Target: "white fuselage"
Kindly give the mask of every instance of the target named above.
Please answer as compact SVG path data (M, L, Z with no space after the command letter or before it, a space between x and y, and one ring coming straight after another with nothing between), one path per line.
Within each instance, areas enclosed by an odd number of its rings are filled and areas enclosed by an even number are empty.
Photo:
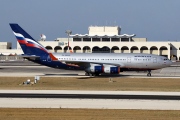
M78 63L87 63L96 64L109 65L113 65L118 66L122 68L129 68L148 69L158 69L170 66L173 63L165 57L151 54L132 53L61 53L55 53L54 56L59 59L58 60L63 62Z

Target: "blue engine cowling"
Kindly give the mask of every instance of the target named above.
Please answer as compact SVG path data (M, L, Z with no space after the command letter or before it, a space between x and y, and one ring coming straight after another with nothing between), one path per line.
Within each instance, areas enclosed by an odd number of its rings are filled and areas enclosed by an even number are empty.
M104 66L104 73L115 74L119 74L120 72L120 67L114 66Z
M91 73L103 73L104 71L103 72L104 68L103 70L104 67L100 65L96 64L93 64L85 70L86 72Z
M101 66L103 65L95 64L91 64L91 66L84 70L89 73L104 73L115 74L119 74L120 72L120 67L109 65Z

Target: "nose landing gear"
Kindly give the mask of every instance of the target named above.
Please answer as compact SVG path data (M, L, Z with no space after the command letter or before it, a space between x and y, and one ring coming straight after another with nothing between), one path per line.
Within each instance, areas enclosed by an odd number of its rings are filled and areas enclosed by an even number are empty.
M151 75L151 70L146 71L148 72L147 75L149 78Z

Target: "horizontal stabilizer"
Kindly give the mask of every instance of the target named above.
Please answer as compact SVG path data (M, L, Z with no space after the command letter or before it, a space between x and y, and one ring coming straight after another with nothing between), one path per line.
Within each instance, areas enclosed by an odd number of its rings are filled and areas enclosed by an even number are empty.
M26 58L40 58L40 56L30 55L21 55L21 57Z

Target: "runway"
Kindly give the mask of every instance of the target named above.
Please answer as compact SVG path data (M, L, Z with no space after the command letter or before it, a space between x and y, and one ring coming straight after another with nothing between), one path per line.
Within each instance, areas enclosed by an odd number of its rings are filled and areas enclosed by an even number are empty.
M88 90L83 91L77 90L22 90L24 91L18 90L0 90L0 98L39 98L61 98L80 99L125 99L144 100L180 100L180 92L163 92L139 91L86 91Z
M47 94L27 93L29 94L25 93L0 93L0 98L61 98L78 99L123 99L140 100L180 100L180 96L166 95L118 95L102 94Z
M89 91L65 90L40 90L36 91L30 90L23 90L25 91L19 90L0 90L0 107L7 108L79 108L100 109L136 109L157 110L180 110L180 99L179 101L180 93L178 92L154 92L126 91ZM150 99L153 98L152 96L161 97L165 96L169 99L167 100L157 98L155 99ZM2 98L3 92L5 96L9 94L7 93L14 93L14 97L12 96L8 96L10 97L4 96ZM131 96L141 96L140 98L130 99L134 97ZM128 96L130 97L119 98L116 96ZM179 99L174 99L173 97L177 97ZM34 98L32 95L33 93L35 96ZM146 97L148 97L144 99L142 96ZM51 93L55 93L50 96ZM56 97L60 95L62 97ZM149 100L148 96L151 96ZM63 95L61 94L64 93ZM18 95L20 96L15 96ZM85 95L86 97L83 96ZM17 98L20 97L22 98Z
M8 93L8 90L4 90L7 92L0 92L0 107L11 108L83 108L106 109L137 109L160 110L180 110L180 96L179 92L160 92L162 93L154 92L146 93L144 92L140 93L132 91L123 91L126 93L115 93L121 91L113 91L113 93L110 91L104 91L104 93L101 91L93 91L89 92L89 91L82 92L77 91L71 92L72 94L64 92L47 91L42 94L43 90L39 91L35 90L30 92L25 93L25 90L18 92L13 91ZM0 76L17 77L28 76L35 77L33 76L54 77L88 77L84 75L84 71L68 70L56 69L38 65L36 64L26 62L19 63L21 62L8 62L4 63L0 63ZM170 67L152 71L152 77L147 77L145 72L141 71L141 72L134 71L126 72L122 72L118 75L110 76L107 75L101 76L98 77L119 77L142 78L180 78L180 65L175 65Z

